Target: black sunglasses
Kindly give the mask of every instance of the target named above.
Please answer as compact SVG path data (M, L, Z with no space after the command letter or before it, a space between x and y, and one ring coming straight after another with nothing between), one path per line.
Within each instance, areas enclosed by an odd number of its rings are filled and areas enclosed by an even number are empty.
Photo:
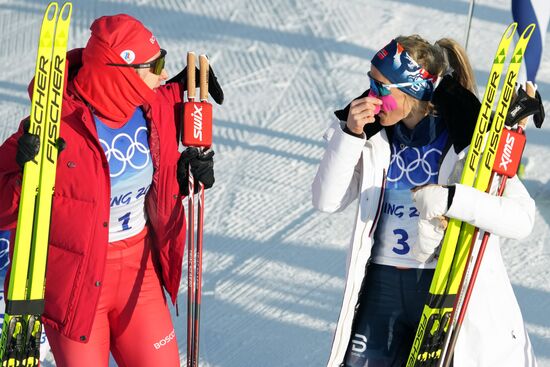
M151 61L146 63L134 64L129 64L107 63L108 66L129 67L136 68L134 69L150 68L151 72L157 75L161 75L163 69L165 65L165 58L167 51L163 49L159 49L161 53L159 57Z

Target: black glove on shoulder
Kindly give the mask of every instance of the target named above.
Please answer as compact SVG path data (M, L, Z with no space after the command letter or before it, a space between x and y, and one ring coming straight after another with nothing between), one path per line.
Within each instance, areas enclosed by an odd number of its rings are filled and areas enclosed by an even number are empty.
M536 127L540 129L545 117L545 112L541 97L537 89L534 97L529 96L520 84L516 94L509 108L509 111L505 121L506 125L511 127L526 117L533 115L533 119Z
M209 71L208 84L209 93L217 104L220 105L224 102L224 93L218 81L213 69L210 64ZM184 89L187 90L187 65L183 70L173 77L166 82L167 83L181 82L184 86ZM200 72L198 68L196 68L196 77L197 84L200 79Z
M177 170L177 178L180 189L180 193L184 196L190 195L189 194L188 182L189 184L188 169L189 165L191 165L191 169L195 182L195 193L197 193L199 189L199 181L203 183L206 190L212 187L215 181L214 174L214 160L213 162L214 151L210 149L206 151L201 151L197 148L193 147L187 147L182 153L178 161Z
M28 118L23 121L23 130L24 132L18 140L18 145L15 160L22 170L26 162L33 160L38 153L40 148L40 138L38 135L29 133L30 124L30 120Z
M472 136L474 132L478 115L481 108L481 104L477 97L470 91L462 86L452 75L445 75L435 90L433 95L432 102L435 105L437 113L440 114L447 125L448 131L456 153L458 153L470 144Z

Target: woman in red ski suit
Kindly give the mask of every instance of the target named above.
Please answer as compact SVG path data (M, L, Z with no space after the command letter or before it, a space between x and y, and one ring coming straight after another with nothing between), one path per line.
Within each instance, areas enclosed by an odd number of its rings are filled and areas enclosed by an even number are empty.
M125 14L98 18L91 26L92 33L86 48L68 51L68 79L63 100L60 136L66 144L58 159L51 223L46 280L44 322L57 366L108 366L109 350L120 366L179 366L178 348L163 289L175 304L180 281L186 229L182 197L187 195L185 169L177 169L191 163L196 176L208 188L214 183L212 154L197 156L196 152L187 150L181 156L178 150L179 115L185 83L184 71L164 85L159 84L168 78L164 66L165 51L161 50L155 37L139 21ZM23 122L18 131L0 147L0 228L16 228L23 165L37 152L38 137L25 131ZM213 98L220 104L223 100L223 92L212 73L210 83Z

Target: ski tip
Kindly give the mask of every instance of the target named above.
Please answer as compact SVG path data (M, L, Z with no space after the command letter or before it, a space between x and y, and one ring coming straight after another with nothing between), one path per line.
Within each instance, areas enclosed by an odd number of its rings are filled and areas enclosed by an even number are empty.
M518 22L514 22L510 24L504 33L504 38L509 39L513 37L515 33L518 26Z
M67 2L63 4L63 5L60 12L60 16L62 20L66 21L70 19L72 12L72 4L71 2Z
M536 28L536 24L534 23L532 23L526 27L521 35L521 39L529 39L533 33Z
M57 2L53 2L49 3L46 9L44 16L49 21L54 21L56 18L58 10L58 6Z

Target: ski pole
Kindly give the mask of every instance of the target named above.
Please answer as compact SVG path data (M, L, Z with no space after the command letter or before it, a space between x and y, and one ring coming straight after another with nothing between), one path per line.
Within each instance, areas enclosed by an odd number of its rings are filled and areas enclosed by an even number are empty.
M456 325L452 331L448 343L447 351L446 351L442 366L447 367L450 365L458 337L464 318L465 314L477 276L481 263L482 258L483 258L490 234L489 232L484 232L483 235L481 244L477 254L471 276L466 289L462 306L459 311L456 322ZM497 196L502 196L507 176L504 176L499 187ZM476 242L478 231L477 230L471 242ZM475 243L472 243L470 251L472 251Z
M194 316L195 320L193 342L194 340L193 351L193 360L197 366L199 361L200 310L202 293L202 261L203 239L204 209L204 184L199 181L198 219L197 225L196 268L195 299L195 305ZM200 98L201 104L208 104L208 82L209 66L207 57L204 55L199 55L200 75ZM202 150L200 154L203 154Z
M469 39L469 37L473 15L474 8L475 4L475 0L471 0L470 3L468 15L465 32L464 40L464 49L467 50Z
M194 354L193 350L194 322L195 307L194 286L195 275L194 258L194 245L195 241L194 236L195 219L194 208L194 178L189 164L188 171L188 247L188 282L187 335L187 367L194 365L192 359ZM195 55L192 51L187 54L187 92L188 102L184 106L184 112L187 108L187 106L194 103L196 94L195 69Z
M188 168L189 185L188 208L188 232L188 305L187 328L187 367L196 367L199 363L200 319L200 310L202 294L202 264L204 213L205 204L204 193L204 184L199 181L195 182L191 169L191 164ZM207 57L203 55L199 56L200 73L199 77L200 93L200 101L196 103L195 55L192 51L187 54L187 71L188 101L184 105L184 118L182 140L183 145L189 147L195 147L199 149L199 158L212 146L212 106L208 101L208 88L209 66ZM198 184L198 191L197 220L195 216L195 188ZM196 228L197 233L195 239L195 219L197 223Z

